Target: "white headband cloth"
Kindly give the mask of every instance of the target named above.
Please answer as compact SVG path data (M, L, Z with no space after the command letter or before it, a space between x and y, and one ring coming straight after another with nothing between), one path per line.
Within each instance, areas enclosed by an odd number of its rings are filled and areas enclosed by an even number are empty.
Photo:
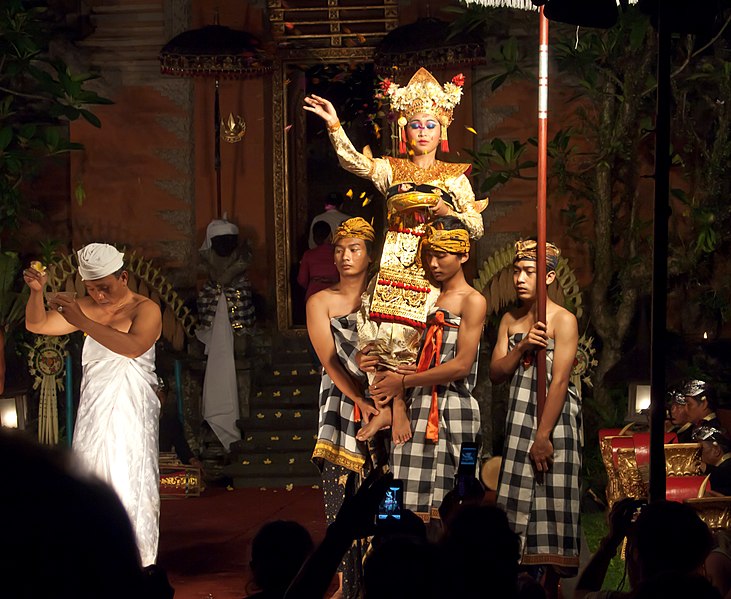
M96 243L92 243L85 246L77 252L78 266L78 270L82 280L87 281L97 280L103 278L116 272L123 267L123 262L124 254L109 244Z
M224 235L237 235L239 231L238 227L234 224L224 219L214 219L208 224L206 232L206 238L200 249L201 250L206 250L211 248L211 238Z

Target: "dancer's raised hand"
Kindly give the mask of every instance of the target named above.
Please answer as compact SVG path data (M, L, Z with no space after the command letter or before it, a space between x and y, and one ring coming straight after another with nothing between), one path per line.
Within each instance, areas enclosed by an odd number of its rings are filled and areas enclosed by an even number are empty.
M305 106L302 108L319 116L323 119L328 127L334 126L339 121L337 113L331 102L326 99L313 94L304 98Z

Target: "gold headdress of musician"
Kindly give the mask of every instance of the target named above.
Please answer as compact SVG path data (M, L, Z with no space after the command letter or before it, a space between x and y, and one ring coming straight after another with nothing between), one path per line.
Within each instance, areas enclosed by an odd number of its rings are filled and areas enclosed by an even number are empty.
M422 247L427 250L457 254L462 254L469 253L470 249L469 234L466 229L442 229L427 225L425 233L422 242Z
M537 261L537 240L527 239L529 240L518 240L515 244L515 254L514 263L521 260ZM550 242L546 242L546 264L548 272L556 270L560 256L560 249Z
M383 91L389 97L392 108L401 114L398 120L400 136L399 153L406 154L406 141L405 126L413 115L420 113L424 113L436 116L441 126L441 149L445 152L449 151L447 135L447 129L453 119L453 110L461 100L464 77L461 73L442 86L429 71L422 67L414 75L406 86L400 86L387 79L382 84Z
M367 221L360 217L355 217L346 220L336 229L333 235L332 243L334 244L341 239L350 238L363 239L361 240L372 242L375 240L375 233L373 228Z

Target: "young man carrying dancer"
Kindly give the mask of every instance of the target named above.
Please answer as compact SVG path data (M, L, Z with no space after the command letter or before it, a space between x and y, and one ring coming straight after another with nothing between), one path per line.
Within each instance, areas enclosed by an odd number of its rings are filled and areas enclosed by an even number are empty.
M410 442L392 447L391 460L395 477L404 481L404 505L427 522L432 518L439 518L438 509L447 493L453 489L462 442L475 442L480 429L479 405L471 393L476 381L478 349L486 314L486 299L466 282L462 267L469 257L469 234L462 223L454 217L440 217L427 227L422 243L425 263L440 292L429 317L416 373L379 372L371 386L371 395L379 408L394 398L406 397L413 436Z
M338 283L311 296L306 305L308 335L324 369L320 386L318 438L311 459L321 469L327 523L333 522L346 496L356 491L360 476L367 466L368 447L356 439L359 411L364 422L379 412L364 398L362 387L366 381L359 382L348 373L341 362L353 364L358 339L356 314L361 304L361 296L366 288L370 255L375 237L374 230L364 219L358 217L346 220L335 231L333 237L335 263L340 276ZM360 557L355 549L351 549L346 555L339 569L341 587L334 597L356 597L360 584ZM350 371L357 372L357 367L352 367Z
M546 281L536 281L537 244L534 240L517 241L513 269L513 281L521 306L503 315L491 361L490 378L496 384L510 380L510 398L506 427L506 438L496 504L505 510L514 529L521 537L523 565L546 568L545 587L549 597L555 596L559 575L574 575L579 565L579 534L581 447L582 443L580 398L570 379L578 341L577 321L572 313L547 298L546 323L537 321L536 310L537 285L554 283L560 251L554 244L546 244ZM546 348L547 394L542 416L537 415L535 351Z

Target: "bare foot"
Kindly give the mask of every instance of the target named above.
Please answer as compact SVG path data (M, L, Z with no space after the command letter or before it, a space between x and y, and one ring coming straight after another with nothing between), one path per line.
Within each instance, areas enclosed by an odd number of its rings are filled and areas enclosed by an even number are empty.
M366 425L361 427L355 437L360 441L367 441L380 430L391 425L391 410L390 405L381 409L379 414L372 417Z
M392 428L392 442L397 445L404 444L412 438L412 431L405 404L402 399L394 399L393 405Z

